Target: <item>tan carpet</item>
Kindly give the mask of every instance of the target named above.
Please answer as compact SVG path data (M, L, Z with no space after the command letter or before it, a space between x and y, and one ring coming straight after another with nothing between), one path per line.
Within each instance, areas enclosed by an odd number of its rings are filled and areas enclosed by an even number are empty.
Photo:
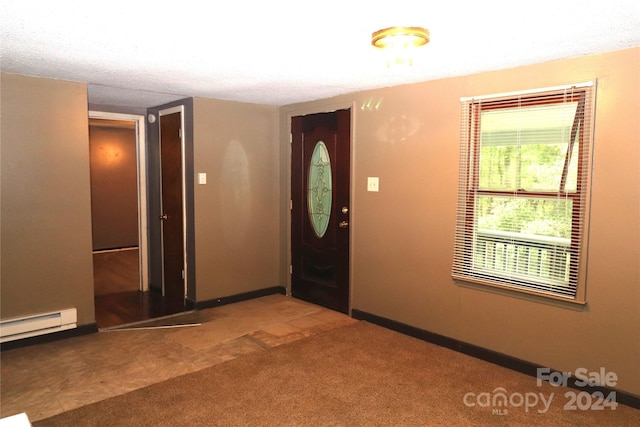
M34 423L35 426L352 426L407 426L540 425L611 426L640 425L640 411L621 405L615 410L563 410L567 400L564 393L574 391L545 384L539 387L535 379L365 322L359 322L302 340L253 354L77 409ZM507 406L479 405L485 401L477 396L494 396L502 387L512 403ZM553 393L552 402L547 412L542 401L526 410L524 406L516 406L522 398L542 395L547 401Z

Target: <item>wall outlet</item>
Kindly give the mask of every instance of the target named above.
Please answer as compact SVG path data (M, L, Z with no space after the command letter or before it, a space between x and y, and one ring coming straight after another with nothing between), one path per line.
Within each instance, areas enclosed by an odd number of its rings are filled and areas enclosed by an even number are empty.
M367 186L367 191L372 192L378 192L379 190L379 178L377 177L368 177Z

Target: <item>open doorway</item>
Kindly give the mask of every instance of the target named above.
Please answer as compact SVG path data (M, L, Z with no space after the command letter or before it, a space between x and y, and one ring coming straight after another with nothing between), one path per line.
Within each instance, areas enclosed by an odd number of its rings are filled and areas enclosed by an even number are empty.
M90 111L89 117L89 135L94 273L94 295L96 323L100 329L129 324L183 311L184 307L170 307L162 296L149 291L148 279L146 151L145 123L144 116Z
M146 291L147 284L146 251L144 229L146 199L144 183L139 181L144 177L144 121L142 116L91 111L89 115L89 135L92 223L92 243L94 270L94 295L98 328L102 328L133 320L122 316L126 313L120 300L127 298L133 301L138 300L140 293Z

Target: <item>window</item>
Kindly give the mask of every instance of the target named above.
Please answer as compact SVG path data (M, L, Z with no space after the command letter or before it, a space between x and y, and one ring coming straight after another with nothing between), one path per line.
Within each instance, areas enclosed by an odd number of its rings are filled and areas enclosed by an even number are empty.
M584 257L585 232L587 217L592 117L592 83L511 94L462 99L462 111L460 177L454 262L452 273L454 279L572 300L576 299L582 277L581 262Z

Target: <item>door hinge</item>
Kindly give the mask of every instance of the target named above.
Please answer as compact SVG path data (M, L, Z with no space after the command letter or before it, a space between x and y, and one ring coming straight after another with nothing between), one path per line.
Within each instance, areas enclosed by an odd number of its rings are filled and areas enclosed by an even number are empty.
M291 264L289 267L289 273L291 276L293 272L293 268Z
M178 130L178 134L179 138L182 138L182 130L180 127Z
M181 271L181 276L184 281L185 276L185 272L183 268Z
M293 135L291 132L290 137L290 144L292 144L293 139Z
M293 208L293 202L291 198L290 200L290 210L294 209Z

